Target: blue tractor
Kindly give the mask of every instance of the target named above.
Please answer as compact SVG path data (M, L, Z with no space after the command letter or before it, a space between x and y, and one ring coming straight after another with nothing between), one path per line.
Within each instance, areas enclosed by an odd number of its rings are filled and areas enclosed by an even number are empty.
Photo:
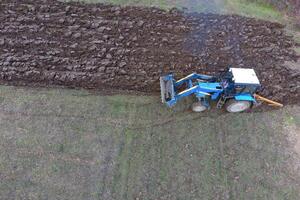
M221 109L224 105L228 112L241 112L250 109L255 102L256 104L255 94L261 86L254 70L253 69L239 68L229 68L218 76L211 76L193 73L181 79L176 81L172 73L165 76L160 77L161 97L163 103L170 107L174 106L181 99L191 95L195 95L197 101L192 104L192 110L196 112L200 112L210 108L210 101L217 101L216 107Z

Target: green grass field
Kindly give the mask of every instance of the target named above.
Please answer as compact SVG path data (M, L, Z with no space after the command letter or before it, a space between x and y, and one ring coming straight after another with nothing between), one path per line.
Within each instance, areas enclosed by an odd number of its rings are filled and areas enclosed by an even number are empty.
M200 114L193 113L188 110L189 100L182 102L175 110L171 110L160 104L159 96L108 96L75 90L53 89L35 89L0 86L0 121L1 125L0 136L0 195L1 199L166 199L299 199L299 181L297 173L293 170L297 160L293 150L293 144L289 140L290 130L300 130L300 108L296 106L273 111L236 114L228 114L218 111L212 111Z

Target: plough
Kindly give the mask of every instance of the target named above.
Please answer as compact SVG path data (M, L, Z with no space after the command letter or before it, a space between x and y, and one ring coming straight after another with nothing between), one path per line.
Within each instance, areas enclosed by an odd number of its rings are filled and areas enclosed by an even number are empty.
M210 101L217 101L216 107L219 109L225 107L228 112L241 112L250 109L259 101L264 101L275 106L279 106L282 107L283 105L274 101L267 99L256 94L261 87L261 85L253 69L241 68L229 68L218 76L210 76L201 74L193 73L181 79L176 81L172 73L165 76L160 77L161 98L163 103L170 107L174 106L178 101L193 94L196 97L197 101L192 104L192 110L196 112L201 112L210 108Z

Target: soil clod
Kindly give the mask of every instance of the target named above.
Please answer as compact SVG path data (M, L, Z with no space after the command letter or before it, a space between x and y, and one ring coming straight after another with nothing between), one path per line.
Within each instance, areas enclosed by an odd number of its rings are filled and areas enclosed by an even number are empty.
M201 14L185 14L176 10L166 11L155 8L129 7L122 7L99 4L87 5L79 3L64 3L53 0L42 1L32 0L19 0L18 2L3 0L0 4L0 82L4 84L21 85L60 85L68 87L76 87L100 89L119 89L134 90L146 92L159 92L159 75L172 72L179 78L193 72L208 74L215 74L229 66L255 69L263 86L260 94L266 97L286 103L297 103L300 99L300 84L299 73L295 70L284 67L284 62L296 62L298 57L292 48L296 45L292 38L286 35L281 24L233 15Z

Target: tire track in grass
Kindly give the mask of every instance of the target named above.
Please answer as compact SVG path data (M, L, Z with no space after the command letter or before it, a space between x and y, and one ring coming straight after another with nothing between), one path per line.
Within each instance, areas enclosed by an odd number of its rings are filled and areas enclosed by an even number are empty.
M117 162L117 166L114 174L112 190L113 194L111 195L114 197L118 196L117 197L116 199L128 199L128 176L131 164L132 147L133 133L129 130L125 128L124 129L123 134L123 138L120 144Z

